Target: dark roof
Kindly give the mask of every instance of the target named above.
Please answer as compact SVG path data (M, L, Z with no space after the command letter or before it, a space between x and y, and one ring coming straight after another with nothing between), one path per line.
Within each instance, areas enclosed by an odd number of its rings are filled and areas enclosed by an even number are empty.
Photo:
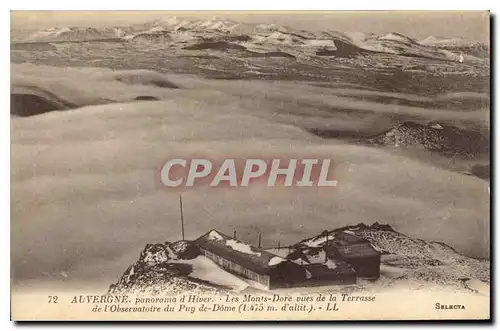
M348 263L340 260L331 260L335 264L335 268L330 268L325 264L317 263L305 265L304 264L304 268L312 274L312 278L322 278L336 276L355 275L355 272Z
M216 230L211 230L194 241L201 247L217 255L225 258L249 270L262 274L267 274L273 269L285 263L291 263L296 264L289 260L286 260L278 256L251 245L235 239ZM282 261L284 262L270 265L269 263L274 257L276 261L284 260Z
M380 253L373 248L369 241L363 238L357 236L353 233L342 231L335 234L335 238L330 245L326 248L329 253L334 253L333 255L345 259L354 258L375 257L380 256Z
M357 244L344 245L340 245L329 248L329 250L335 252L341 258L347 258L345 259L353 258L376 257L380 256L380 253L375 250L369 243L355 243Z
M338 244L344 245L358 243L369 243L369 241L363 238L357 236L353 233L344 231L339 232L335 233L335 239L340 243Z

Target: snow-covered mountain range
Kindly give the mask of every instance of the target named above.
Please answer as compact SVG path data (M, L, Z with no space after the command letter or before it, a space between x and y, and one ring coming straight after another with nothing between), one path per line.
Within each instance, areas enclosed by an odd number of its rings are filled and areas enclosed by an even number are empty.
M225 42L223 48L233 49L235 44L245 50L261 52L268 51L284 51L296 56L303 54L323 56L350 56L359 54L382 53L463 62L475 62L488 56L488 47L480 43L465 40L461 38L441 39L432 36L419 41L395 32L382 35L361 32L313 31L300 30L274 24L266 24L244 23L217 17L207 20L203 20L172 17L166 17L154 21L122 27L105 28L85 27L57 27L36 31L11 31L12 42L70 42L118 39L129 42L162 45L175 48L184 48L208 41ZM221 49L220 43L214 48ZM479 46L483 52L477 52ZM471 54L467 53L470 48Z

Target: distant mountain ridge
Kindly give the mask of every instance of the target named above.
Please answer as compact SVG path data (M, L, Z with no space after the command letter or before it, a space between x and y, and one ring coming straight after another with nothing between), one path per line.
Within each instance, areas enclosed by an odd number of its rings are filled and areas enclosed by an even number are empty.
M26 35L21 35L17 39L15 35L11 38L17 42L43 42L80 41L103 40L114 38L123 38L127 33L126 29L122 28L105 28L83 27L53 27L45 30L34 31Z
M305 54L313 55L319 51L322 56L335 56L335 52L340 50L341 56L346 56L346 49L354 50L353 56L366 52L375 52L428 58L452 61L463 61L470 62L479 61L478 56L487 57L484 51L490 48L478 42L470 42L460 38L438 39L432 36L419 41L395 32L380 35L360 33L344 33L330 30L324 31L312 31L300 30L274 24L245 23L217 17L206 20L187 18L179 18L174 16L162 18L142 24L138 24L122 27L105 28L83 27L73 27L53 28L26 33L11 30L11 39L16 42L65 42L92 41L118 38L124 41L147 43L154 45L167 45L171 47L182 47L191 46L196 49L196 43L205 42L207 38L220 39L233 43L252 51L279 51L290 52L295 57ZM473 54L467 54L468 47L473 49ZM478 45L482 45L482 52L477 51Z

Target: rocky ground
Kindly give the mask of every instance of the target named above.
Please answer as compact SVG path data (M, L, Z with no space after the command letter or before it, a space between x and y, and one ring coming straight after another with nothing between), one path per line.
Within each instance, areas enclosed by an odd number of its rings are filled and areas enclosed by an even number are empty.
M110 293L124 292L157 294L168 295L174 295L187 292L217 292L225 287L190 277L190 274L193 270L192 266L181 262L196 258L199 253L196 246L189 242L183 241L172 243L167 242L163 244L148 244L141 253L138 261L129 267L124 273L117 283L111 285L109 289Z
M489 153L489 139L478 132L465 130L436 122L431 122L426 125L414 122L405 122L401 124L367 140L369 143L398 148L418 148L437 152L451 156L457 155L467 157L473 157L479 155L485 155Z

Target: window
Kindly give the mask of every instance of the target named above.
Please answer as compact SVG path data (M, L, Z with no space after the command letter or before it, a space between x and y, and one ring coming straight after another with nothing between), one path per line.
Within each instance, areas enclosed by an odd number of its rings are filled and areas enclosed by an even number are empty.
M249 277L250 279L255 281L258 282L259 282L259 275L257 273L250 271L249 272Z
M209 258L209 259L214 260L214 254L212 252L205 250L203 250L204 255Z

